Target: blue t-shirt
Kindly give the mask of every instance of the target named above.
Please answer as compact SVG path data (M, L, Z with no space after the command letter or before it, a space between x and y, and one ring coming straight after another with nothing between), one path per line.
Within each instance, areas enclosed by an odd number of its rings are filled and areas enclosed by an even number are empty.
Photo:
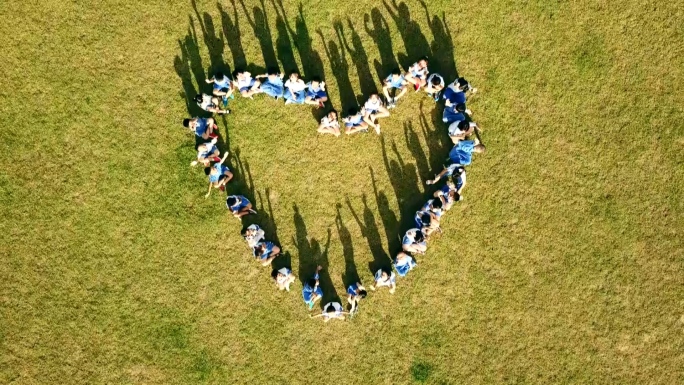
M216 146L212 144L207 150L199 153L199 158L206 158L212 154L217 148Z
M268 259L273 250L274 245L272 242L268 241L263 241L265 242L259 242L253 249L253 256L261 259L262 260ZM261 248L261 246L265 246L264 252L259 256L258 257L256 253L257 249Z
M218 173L211 173L209 176L209 180L213 183L215 183L219 181L224 174L225 172L230 170L228 167L220 163L216 163L212 168L218 171Z
M445 90L444 95L444 100L448 100L453 104L467 103L466 102L466 96L465 92L463 92L457 89L452 85L451 85Z
M401 75L396 79L398 80L393 80L393 75L389 75L385 80L389 87L394 88L402 88L404 85L402 83L405 79L403 75Z
M348 117L345 121L345 126L350 127L356 126L361 124L362 120L363 120L363 116L359 114L356 115L352 117Z
M206 131L208 125L207 120L206 118L197 118L196 123L195 134L200 137L204 135Z
M472 160L472 153L475 145L473 140L466 140L465 141L461 141L453 147L449 154L449 158L451 162L465 166L471 164Z
M239 195L232 195L234 196L229 196L226 201L231 198L231 197L236 199L236 204L232 206L228 206L231 211L238 211L245 207L250 203L248 199L246 197Z
M306 303L311 302L315 294L317 294L320 296L324 295L321 288L320 285L315 287L315 288L308 285L308 283L305 283L302 290L303 299L304 299ZM317 280L319 279L319 275L317 272L313 278Z
M230 88L231 81L230 80L227 76L225 76L220 80L214 79L214 83L213 88L216 89L226 89Z
M357 295L356 290L358 289L358 285L359 284L355 283L351 285L347 288L347 293L352 296L356 296Z

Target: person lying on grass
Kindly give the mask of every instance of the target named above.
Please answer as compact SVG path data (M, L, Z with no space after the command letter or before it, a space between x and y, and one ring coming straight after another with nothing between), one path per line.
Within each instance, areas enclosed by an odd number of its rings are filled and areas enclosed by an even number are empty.
M263 92L260 88L261 84L259 80L252 78L251 73L243 70L237 70L232 74L235 80L236 86L243 97L253 99L253 95Z
M306 84L300 77L299 72L292 72L289 77L289 78L285 83L285 91L284 95L285 99L285 104L303 104L305 100L306 96Z
M399 68L395 68L391 73L384 81L383 88L383 92L388 102L387 108L391 109L396 107L397 102L407 91L406 85L409 84L405 79L404 75L402 75ZM397 96L397 89L400 92Z
M375 129L376 134L380 135L380 125L377 121L377 119L382 118L389 117L390 115L389 111L385 108L382 100L378 94L374 92L370 94L369 98L364 105L362 109L364 120L366 123Z
M363 114L353 107L348 110L348 116L343 119L345 124L345 134L349 135L360 132L368 132L368 123L365 122Z
M419 228L414 228L407 231L402 239L402 247L403 251L413 254L424 254L427 248L427 244L425 239L425 235Z
M339 302L332 302L325 304L320 315L313 316L309 317L314 318L323 317L324 322L328 322L333 319L337 319L344 320L345 318L345 314L349 313L345 312L342 306Z
M227 151L219 162L215 163L212 167L208 168L209 170L209 186L207 194L206 193L205 198L208 198L211 193L212 188L217 188L224 192L225 186L233 177L233 175L229 168L223 164L227 158L228 154Z
M223 106L226 107L228 102L228 98L234 98L233 91L233 86L232 82L229 77L218 71L212 78L206 80L207 83L213 83L213 95L222 98Z
M328 114L321 119L317 132L323 134L331 134L337 137L341 136L340 135L340 127L336 110L330 110Z
M219 108L219 101L218 97L217 97L203 93L200 93L195 96L194 100L200 108L206 111L211 113L222 114L229 114L231 110Z
M249 214L256 214L257 212L252 209L252 205L250 201L245 197L241 195L233 195L226 198L226 205L229 210L233 216L239 219Z
M191 162L191 166L195 166L199 163L205 167L209 167L212 161L215 162L220 162L221 158L219 157L220 153L219 149L216 146L217 140L215 137L211 142L200 144L197 148L197 160Z
M450 162L464 166L470 165L472 161L472 153L485 153L486 149L485 146L480 143L478 139L473 140L467 140L459 141L452 149L449 154L449 158Z
M252 224L243 231L243 237L247 243L250 249L254 248L260 241L264 239L265 234L264 230L260 228L260 226L256 224Z
M375 274L375 280L374 284L370 286L370 290L374 291L378 288L383 287L389 287L390 294L394 294L396 287L396 276L394 272L388 269L379 269Z
M191 119L183 119L182 125L187 128L196 135L196 136L206 140L217 138L219 136L214 132L218 132L217 127L213 118L204 118L199 117Z
M394 267L398 275L402 277L407 276L408 272L417 266L417 264L410 254L409 254L402 251L398 253L393 262Z
M445 166L443 170L436 175L434 179L425 181L427 185L431 185L437 183L441 178L446 177L451 177L454 181L456 188L456 192L460 194L466 182L466 174L465 167L459 163L450 163L449 165Z
M358 311L358 307L359 301L367 296L367 290L358 282L348 286L347 291L348 296L347 300L351 307L349 312L352 314Z
M448 133L450 138L454 144L457 144L459 141L464 140L476 130L480 130L478 126L475 122L463 120L459 120L454 122L449 125L448 129Z
M442 76L436 73L433 73L427 78L425 90L427 94L431 96L435 102L439 101L441 93L445 86L444 80Z
M255 78L261 82L260 87L260 91L276 99L277 100L283 96L284 91L284 87L283 80L284 74L280 72L277 68L270 68L266 74L257 75Z
M427 57L423 57L411 66L410 66L405 76L406 81L410 83L414 86L415 91L418 91L422 87L426 85L427 74L429 74Z
M320 270L322 270L322 266L318 266L315 275L310 279L305 282L302 291L302 295L305 302L309 310L312 310L315 302L321 299L323 295L323 292L320 286L319 281L320 276L319 275Z
M444 92L445 105L450 106L455 104L466 103L466 96L469 91L473 94L477 92L477 88L472 88L469 82L465 78L461 77L449 84Z
M450 210L454 203L461 200L461 195L458 193L456 185L451 181L447 181L445 185L434 193L433 196L441 200L443 205L443 210L446 211Z
M277 286L280 291L285 290L289 292L290 290L290 285L294 282L296 278L292 273L292 270L286 267L281 268L281 269L273 271L272 276Z
M316 106L319 108L324 108L325 102L329 99L325 88L326 84L318 76L314 76L309 83L306 84L306 97L304 103Z
M272 242L268 241L261 241L253 247L253 254L254 258L258 260L263 266L269 266L273 260L280 254L280 248Z

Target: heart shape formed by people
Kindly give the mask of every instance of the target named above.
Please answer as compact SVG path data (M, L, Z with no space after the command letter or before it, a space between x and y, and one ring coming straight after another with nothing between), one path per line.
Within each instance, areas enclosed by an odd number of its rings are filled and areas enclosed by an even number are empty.
M181 54L173 63L183 83L188 112L195 117L184 119L183 124L195 134L197 154L192 166L203 166L209 180L208 198L214 188L227 192L226 207L235 218L256 217L255 223L245 224L242 234L254 258L264 266L273 266L271 276L280 290L289 290L295 279L288 252L282 249L276 237L260 225L269 221L259 220L260 213L254 205L253 183L240 183L240 178L247 175L237 150L231 159L237 168L229 166L229 145L219 133L218 119L222 120L226 135L228 130L227 118L234 112L228 109L236 97L251 99L267 98L293 108L290 104L310 106L316 119L319 134L343 135L384 134L380 122L392 119L390 109L413 103L419 98L422 112L426 95L434 105L433 124L443 133L447 133L453 146L446 157L446 165L431 178L424 178L426 185L435 187L419 206L399 211L416 213L402 216L414 223L401 234L386 236L389 247L398 250L388 259L384 250L371 250L373 256L385 254L385 258L376 258L370 267L375 282L367 288L373 291L388 286L390 293L395 293L397 276L404 277L418 265L414 256L426 253L428 239L441 232L440 217L460 200L466 181L466 166L470 165L473 153L484 152L479 127L470 119L471 111L466 108L466 94L477 92L455 69L452 46L436 58L417 51L425 48L407 47L407 56L416 61L400 70L393 53L389 54L381 46L388 33L376 9L364 18L365 24L372 20L374 29L366 28L367 32L378 43L384 63L376 63L376 71L383 84L382 93L378 92L361 41L349 19L348 28L353 32L349 43L342 23L334 23L337 40L326 43L322 32L318 31L335 78L335 87L327 87L320 57L312 46L301 7L296 29L289 28L284 7L274 2L273 6L287 37L295 42L308 83L303 80L291 49L284 48L286 44L278 44L280 64L289 71L286 75L279 64L263 68L247 65L237 25L238 8L233 4L234 18L230 17L220 6L225 40L232 53L236 70L229 73L223 59L224 38L217 37L210 14L201 18L195 5L196 18L210 54L210 77L205 76L192 16L188 35L180 42ZM327 321L357 314L359 301L369 293L355 273L344 278L349 308L346 312L335 294L318 315ZM309 311L326 295L324 288L332 285L320 265L313 269L300 264L299 277L303 284L302 296ZM255 8L253 18L241 2L244 13L259 39L266 63L278 64L272 44L261 29L267 28L268 22L260 21L267 13L264 8ZM348 65L343 49L353 58L360 76L362 101L355 93L348 79ZM333 108L328 95L333 90L339 91L342 113ZM349 207L364 233L378 231L362 224L348 200ZM391 162L387 160L385 140L381 135L384 162L389 171ZM428 69L433 61L437 62L441 74ZM340 230L340 207L338 203L336 224ZM428 126L427 119L422 114L421 125ZM381 195L375 190L376 200L384 202ZM392 242L392 238L400 238L400 245ZM399 18L388 9L396 22ZM299 211L294 204L295 219ZM365 213L368 208L364 197ZM258 99L251 103L264 103Z

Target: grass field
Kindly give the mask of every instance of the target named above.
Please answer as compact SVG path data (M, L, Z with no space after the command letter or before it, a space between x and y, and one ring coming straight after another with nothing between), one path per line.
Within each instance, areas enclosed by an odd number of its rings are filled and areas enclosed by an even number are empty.
M314 383L384 384L567 383L604 384L682 384L684 375L684 6L664 1L430 1L425 6L418 2L285 0L205 1L8 1L0 2L1 84L0 233L0 384L289 384ZM458 72L480 90L469 102L488 149L469 169L465 198L443 219L444 234L435 238L416 270L398 282L397 294L371 293L352 322L316 322L308 318L297 280L291 293L278 292L269 277L270 270L255 264L239 234L241 225L227 213L220 193L205 199L206 177L188 165L194 157L194 138L179 125L182 118L200 112L188 101L211 71L245 66L256 73L273 64L325 77L334 107L343 108L380 85L380 77L397 64L405 66L421 55L429 55L431 68L452 80ZM286 106L264 97L231 101L234 114L217 121L236 176L228 191L249 195L261 214L253 218L287 252L277 263L289 263L301 280L322 263L326 299L344 295L345 284L356 276L371 284L370 264L384 263L399 249L399 237L431 190L422 183L442 164L450 145L434 103L422 94L409 94L383 125L383 133L336 138L316 135L316 112L305 106Z

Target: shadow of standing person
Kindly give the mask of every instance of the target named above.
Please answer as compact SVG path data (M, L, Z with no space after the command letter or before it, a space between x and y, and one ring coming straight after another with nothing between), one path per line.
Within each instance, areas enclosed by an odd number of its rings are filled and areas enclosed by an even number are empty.
M337 86L340 96L340 100L342 107L341 115L345 113L349 108L358 106L353 88L349 76L349 66L344 51L340 48L342 47L341 40L339 46L332 40L329 41L328 46L325 45L325 39L321 31L317 29L317 32L321 38L334 76L336 80Z
M350 19L346 20L351 33L351 47L347 42L342 23L336 22L334 26L340 40L349 54L356 67L361 91L361 94L356 97L357 102L361 105L365 102L371 93L377 92L377 87L369 67L369 59L361 40L361 38L356 32Z
M430 56L429 48L429 44L425 36L422 32L420 27L416 21L411 19L409 7L403 2L397 4L396 0L392 0L392 6L385 0L382 1L388 12L396 24L404 43L406 54L399 54L399 62L405 70L418 59L423 56Z
M375 42L378 48L380 56L380 61L374 59L374 64L377 76L382 82L390 73L395 68L399 68L392 44L391 35L388 23L378 8L373 8L369 17L368 13L364 15L364 25L366 32ZM372 21L373 29L369 29L369 21Z
M217 1L217 6L220 11L223 34L226 38L226 41L231 53L233 60L233 68L247 68L247 63L246 56L242 44L237 9L235 5L235 0L231 0L233 7L233 20L223 8L222 4Z

